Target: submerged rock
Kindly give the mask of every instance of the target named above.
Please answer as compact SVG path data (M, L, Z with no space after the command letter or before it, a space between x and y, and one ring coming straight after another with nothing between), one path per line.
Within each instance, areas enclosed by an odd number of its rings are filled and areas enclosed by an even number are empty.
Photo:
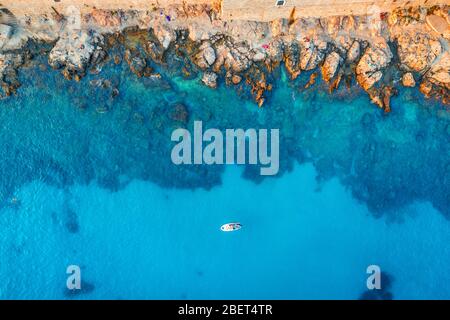
M15 91L20 85L18 79L18 75L16 70L20 67L25 63L25 59L23 55L18 53L9 53L1 54L0 52L0 84L2 88L5 95L8 96L15 92Z
M305 84L304 88L307 89L315 84L317 76L317 73L315 72L313 72L310 76L307 83Z
M433 88L432 84L428 81L424 80L426 81L422 81L419 87L419 89L425 96L426 97L430 97L431 91L432 93Z
M254 66L246 74L246 83L251 86L251 93L258 106L260 107L264 104L266 99L265 95L266 91L272 91L272 85L267 82L267 78L265 73L259 68Z
M184 104L180 103L178 103L171 107L171 112L170 110L169 117L173 120L178 121L183 123L187 123L188 121L189 113L187 108Z
M125 53L125 59L128 63L130 67L130 70L139 77L143 76L146 70L147 64L145 60L137 54L133 55L128 49Z
M145 46L145 49L146 51L155 62L162 62L164 56L164 52L163 48L154 42L152 41L148 41Z
M237 75L233 75L231 78L232 83L235 85L239 84L241 82L242 78L241 76Z
M389 112L391 111L390 100L391 96L392 96L396 94L396 90L391 86L386 86L383 91L383 97L382 104L380 107L384 108L385 112Z

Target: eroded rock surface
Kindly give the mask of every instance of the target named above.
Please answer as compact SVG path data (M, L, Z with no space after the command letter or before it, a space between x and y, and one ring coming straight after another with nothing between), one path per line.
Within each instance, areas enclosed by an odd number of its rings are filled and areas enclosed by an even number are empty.
M160 64L179 63L184 60L185 65L179 67L185 77L191 79L202 73L202 82L211 87L215 87L219 78L224 77L228 85L241 85L243 78L259 106L268 98L267 92L271 87L269 74L281 65L285 67L293 81L303 72L313 72L316 76L304 88L314 85L317 75L315 69L320 68L324 80L329 84L330 90L337 89L343 81L349 86L356 81L370 96L373 102L386 110L390 109L389 97L395 94L397 85L414 86L418 80L425 95L442 97L442 101L448 101L450 80L448 44L450 35L444 24L449 21L447 5L428 8L400 9L379 15L320 18L281 19L270 22L221 20L218 7L206 5L186 5L182 6L169 6L161 11L156 7L147 11L94 9L80 16L55 12L51 16L11 18L16 26L0 24L0 51L5 54L22 47L30 40L54 43L48 58L50 65L63 70L63 74L69 79L78 79L85 74L86 70L102 61L107 54L106 34L123 34L127 28L140 29L141 35L132 34L129 45L135 51L137 42L153 62ZM145 58L133 53L126 60L133 72L139 76L152 74ZM431 21L439 21L439 31L434 25ZM120 58L115 55L115 62L120 63Z
M106 54L104 50L104 40L103 36L95 32L83 31L72 31L63 33L49 54L49 64L56 69L63 68L69 72L80 73L84 73L86 69L89 65L94 65L102 61Z
M383 74L382 70L391 62L393 55L388 45L384 40L381 40L372 46L366 49L359 62L356 68L357 82L366 90L371 88L382 78Z
M328 82L335 76L342 61L343 60L337 52L334 51L327 55L327 56L321 69L322 71L322 75L324 80Z
M416 84L413 74L410 72L406 72L402 77L402 84L406 87L414 87Z
M217 86L217 79L218 77L216 73L209 71L208 71L203 74L202 81L205 85L211 88L216 88Z

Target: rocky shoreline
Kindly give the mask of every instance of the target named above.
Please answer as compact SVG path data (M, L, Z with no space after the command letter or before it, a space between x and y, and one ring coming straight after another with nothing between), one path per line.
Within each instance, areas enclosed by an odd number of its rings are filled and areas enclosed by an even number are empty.
M425 96L441 99L444 105L449 105L450 99L449 6L440 6L399 9L388 13L379 12L365 16L353 16L299 19L282 19L271 22L229 21L221 20L218 8L207 5L187 5L160 9L155 7L147 11L111 11L95 9L86 14L77 12L61 14L55 10L51 15L15 18L8 10L2 9L0 29L0 81L4 97L13 94L20 85L17 75L18 68L26 67L36 55L48 55L48 62L50 66L61 71L67 79L79 80L88 72L101 72L101 65L111 60L118 64L125 61L137 76L159 78L147 61L176 68L186 79L198 75L206 86L215 88L220 80L231 86L247 85L257 105L262 106L269 99L272 88L269 75L281 65L285 67L291 79L295 80L300 74L307 72L311 75L306 87L313 85L319 73L332 91L345 83L349 87L355 82L368 93L372 102L387 112L391 110L390 97L403 87L418 87ZM435 31L434 25L447 26ZM125 47L122 51L114 50L118 46Z

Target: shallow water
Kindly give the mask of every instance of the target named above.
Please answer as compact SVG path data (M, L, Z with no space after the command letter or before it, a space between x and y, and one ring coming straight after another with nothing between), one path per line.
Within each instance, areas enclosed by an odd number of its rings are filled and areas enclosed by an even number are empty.
M353 87L351 92L344 88L329 96L320 83L308 90L299 89L308 75L291 84L281 71L269 102L260 110L247 96L245 88L235 90L222 85L216 90L207 89L196 80L186 80L162 70L163 80L139 79L129 72L127 65L116 66L109 64L97 75L90 74L79 83L66 81L58 72L34 67L21 72L22 86L16 95L0 102L1 131L0 236L0 298L81 298L179 298L183 299L240 298L254 299L337 298L357 299L366 289L366 266L376 264L393 279L390 291L395 299L450 298L448 267L450 260L449 183L450 159L448 111L438 103L424 100L416 90L402 90L394 100L391 114L385 115L368 101L364 93ZM175 166L170 162L171 130L180 127L192 128L193 120L202 120L206 128L280 128L280 174L263 180L254 166ZM81 266L84 290L75 296L66 291L66 267L72 264ZM219 226L234 219L242 222L245 228L235 233L220 233ZM108 79L112 84L105 89L93 80ZM117 97L111 98L112 86L120 90Z

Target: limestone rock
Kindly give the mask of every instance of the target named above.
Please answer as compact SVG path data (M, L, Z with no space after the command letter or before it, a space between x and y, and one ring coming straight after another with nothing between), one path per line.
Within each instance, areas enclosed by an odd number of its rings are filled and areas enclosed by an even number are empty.
M402 82L403 86L408 87L414 87L416 85L415 80L412 74L413 73L407 72L402 77Z
M136 56L132 56L130 51L128 49L125 53L125 59L128 63L130 67L131 71L139 77L143 76L145 69L147 66L145 59L144 59L137 55Z
M158 25L157 23L153 30L155 36L158 40L164 50L167 50L171 43L175 41L177 37L176 32L163 23L159 23Z
M224 66L226 70L229 70L235 73L239 73L244 71L248 69L251 64L251 62L248 56L250 51L247 45L243 43L238 44L234 44L231 40L228 39L216 47L216 61L214 66L214 70L217 71L223 66Z
M145 46L146 51L155 62L162 62L164 55L164 50L161 46L156 43L152 41L148 41Z
M121 17L119 12L117 11L113 11L98 9L93 9L91 13L91 15L97 25L104 27L117 27L121 25Z
M266 57L266 54L263 52L259 50L257 50L253 55L252 60L256 62L264 61Z
M216 59L215 51L214 51L213 47L209 46L203 50L203 56L206 62L209 66L213 65Z
M238 75L233 75L231 78L232 83L235 85L239 84L242 80L242 77Z
M103 48L104 37L96 32L79 31L64 32L49 54L49 63L52 67L57 68L64 67L71 71L80 72L84 72L88 65L97 63L104 58L106 54Z
M0 49L4 47L4 46L8 41L12 33L12 27L8 25L0 24Z
M15 69L24 63L24 60L22 56L23 55L11 53L6 53L4 54L0 54L0 79L3 79L3 77L8 69Z
M447 52L443 53L439 60L435 62L427 73L426 76L431 82L437 85L444 87L450 91L450 54L447 50Z
M218 32L217 30L210 28L206 28L202 25L197 23L190 23L188 27L189 34L189 38L194 42L198 41L202 41L209 40L217 34Z
M193 57L193 61L199 68L203 69L203 70L208 68L213 65L216 60L216 54L214 49L209 42L204 42L199 48L199 52Z
M248 42L256 42L266 37L264 36L270 33L270 27L268 23L253 21L241 20L237 20L227 24L226 33L234 39L237 39Z
M352 38L348 35L337 35L336 37L332 38L335 45L338 49L339 53L343 53L348 51L350 49L354 42L354 39Z
M288 32L288 24L286 20L287 19L276 19L270 23L271 32L273 37L281 36L287 34Z
M296 79L300 73L301 72L300 59L300 48L298 43L294 40L295 41L291 41L287 44L286 44L284 52L285 52L285 65L287 70L291 77L291 79Z
M276 39L266 45L266 51L269 59L277 63L281 62L283 59L284 45L282 41L278 39Z
M420 84L419 89L426 97L429 97L433 88L432 84L431 83L427 81L424 81Z
M383 74L380 70L384 69L390 62L393 56L393 55L388 45L385 41L380 41L372 45L374 47L369 47L364 53L357 65L356 70L357 80L360 85L366 90L370 89L373 85L381 79Z
M345 31L348 33L349 33L355 29L356 24L354 16L350 16L344 16L342 19L341 26L343 31Z
M24 57L20 54L16 53L7 53L3 54L0 54L0 87L2 88L4 93L8 96L16 90L20 85L18 80L17 69L18 68L23 65L25 61Z
M352 44L347 53L347 61L351 63L352 62L356 61L359 58L360 54L360 44L356 39Z
M266 99L265 94L266 91L272 91L272 85L267 82L267 78L265 72L260 69L261 68L256 67L252 67L246 74L246 82L251 88L251 93L255 101L260 108L263 105Z
M321 69L323 78L326 82L328 82L335 76L338 69L343 59L341 57L337 52L334 51L327 55L327 56Z
M25 21L21 21L21 26L26 25L26 31L32 34L34 38L44 42L50 43L51 42L55 42L59 39L61 31L61 24L58 22L45 20L40 16L28 16ZM23 34L15 32L14 34L15 38L16 36Z
M441 52L442 50L441 46L438 40L426 33L416 32L418 33L404 33L397 37L398 45L398 54L403 67L409 71L421 72L431 65L431 64Z
M339 31L341 28L341 17L337 16L334 16L330 17L321 19L321 25L323 25L324 26L327 33L332 36L336 36L336 35Z
M216 73L210 71L206 71L203 75L202 80L202 82L206 85L211 88L216 88L217 86L217 79L218 77Z
M301 41L300 40L301 49L300 66L302 70L311 70L317 67L319 63L323 60L327 47L327 42L319 38L315 38L303 37Z

